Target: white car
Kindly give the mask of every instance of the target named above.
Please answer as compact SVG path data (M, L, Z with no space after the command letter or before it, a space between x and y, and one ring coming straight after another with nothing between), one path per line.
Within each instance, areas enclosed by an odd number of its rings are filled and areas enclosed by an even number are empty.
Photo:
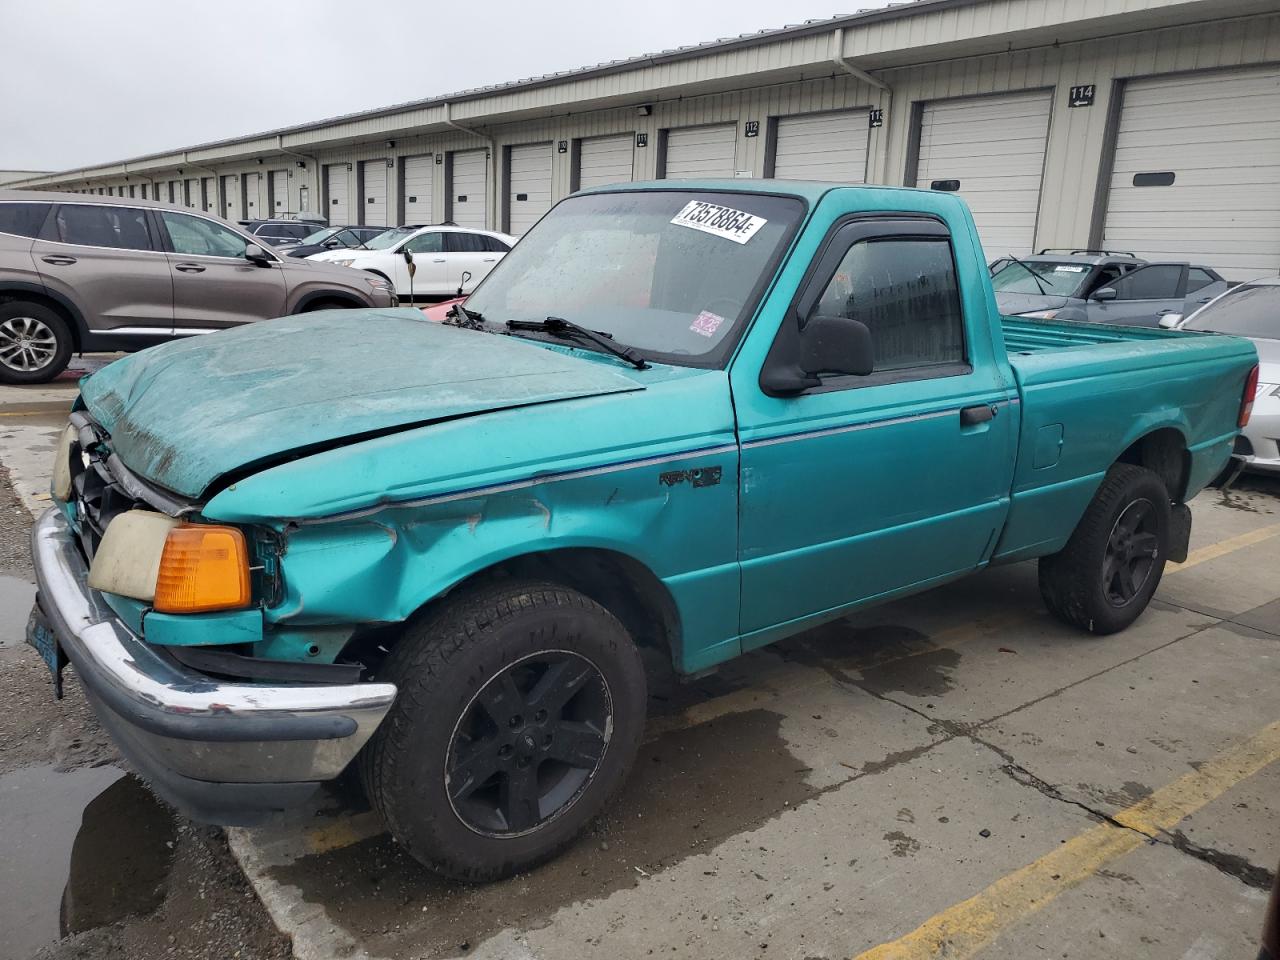
M518 238L495 232L448 226L392 228L365 243L365 248L324 251L306 258L364 270L382 276L393 283L396 294L401 300L449 297L470 293L516 242ZM404 253L411 252L416 270L411 282Z
M1174 318L1160 325L1179 329L1212 331L1248 338L1254 343L1259 356L1258 382L1249 422L1236 442L1236 453L1247 457L1246 468L1280 475L1280 277L1270 276L1236 285L1184 319Z

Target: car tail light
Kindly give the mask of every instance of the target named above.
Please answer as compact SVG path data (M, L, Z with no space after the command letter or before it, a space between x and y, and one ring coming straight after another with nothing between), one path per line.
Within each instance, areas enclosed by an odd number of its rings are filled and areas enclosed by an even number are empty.
M173 528L168 534L161 558L153 606L156 611L170 613L191 613L243 608L250 603L249 566L245 538L241 531L232 527L192 524L186 524Z
M1241 430L1249 423L1258 386L1260 368L1258 364L1255 364L1246 379L1238 419L1238 426Z

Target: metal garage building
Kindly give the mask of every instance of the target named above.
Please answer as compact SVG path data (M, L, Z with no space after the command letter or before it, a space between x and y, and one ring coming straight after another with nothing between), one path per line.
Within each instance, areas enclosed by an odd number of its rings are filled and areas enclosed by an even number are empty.
M989 253L1024 253L1045 246L1114 247L1151 257L1205 260L1237 280L1280 269L1280 3L1266 0L918 0L912 3L733 38L100 166L28 178L22 185L128 196L143 187L160 196L177 180L181 202L236 218L313 209L338 222L391 223L444 221L524 232L554 203L575 190L630 179L769 176L915 186L956 191L968 200Z

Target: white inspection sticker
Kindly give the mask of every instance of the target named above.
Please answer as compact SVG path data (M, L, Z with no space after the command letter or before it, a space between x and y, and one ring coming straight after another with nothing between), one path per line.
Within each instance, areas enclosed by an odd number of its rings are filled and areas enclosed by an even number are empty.
M756 232L767 223L766 219L738 210L703 201L690 201L669 223L691 228L741 244L747 243Z

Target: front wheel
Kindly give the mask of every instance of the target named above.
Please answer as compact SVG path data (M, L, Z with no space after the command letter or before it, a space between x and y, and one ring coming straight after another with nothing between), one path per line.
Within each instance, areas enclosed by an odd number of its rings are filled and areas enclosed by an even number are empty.
M1047 609L1064 622L1098 634L1110 634L1128 627L1144 611L1159 584L1167 559L1171 507L1168 492L1160 478L1149 470L1129 464L1113 464L1063 551L1039 560L1039 587Z
M367 793L395 838L420 862L442 875L469 881L490 881L533 867L560 852L603 807L626 776L638 748L644 724L646 685L641 658L624 628L608 611L578 592L545 582L505 582L444 602L438 610L407 629L379 675L399 685L397 700L362 755L361 770Z
M0 383L19 384L36 384L50 381L65 369L74 350L70 328L62 316L43 304L18 300L0 304Z

